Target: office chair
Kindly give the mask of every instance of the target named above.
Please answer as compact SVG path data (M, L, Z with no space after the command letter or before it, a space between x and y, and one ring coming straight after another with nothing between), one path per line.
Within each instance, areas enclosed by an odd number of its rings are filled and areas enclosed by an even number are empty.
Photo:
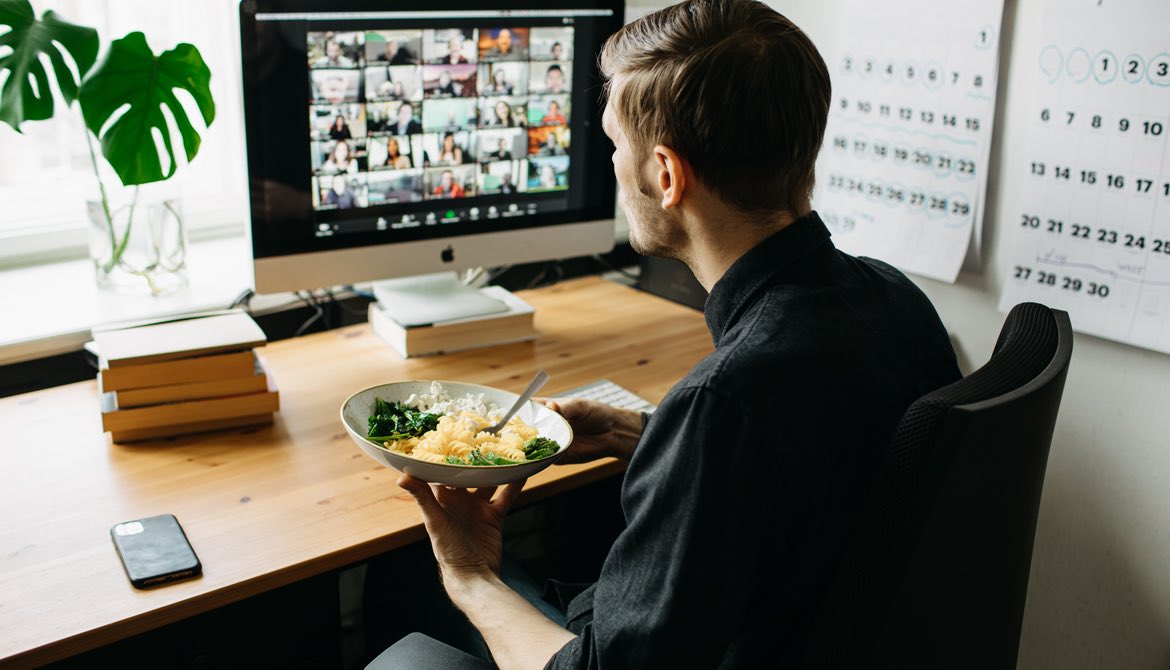
M1072 348L1072 333L1067 313L1026 302L1011 309L989 362L967 377L920 398L909 407L896 430L891 445L807 636L804 666L818 668L950 668L1015 669L1043 476Z

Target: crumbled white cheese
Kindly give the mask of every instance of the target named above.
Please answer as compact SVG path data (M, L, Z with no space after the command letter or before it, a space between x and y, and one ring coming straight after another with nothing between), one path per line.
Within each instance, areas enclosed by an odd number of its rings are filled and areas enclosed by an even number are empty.
M436 381L431 384L430 393L412 394L402 403L407 406L423 412L456 416L463 411L471 412L488 418L494 421L502 417L504 412L496 403L485 401L484 393L474 394L469 393L459 398L452 397L441 383Z

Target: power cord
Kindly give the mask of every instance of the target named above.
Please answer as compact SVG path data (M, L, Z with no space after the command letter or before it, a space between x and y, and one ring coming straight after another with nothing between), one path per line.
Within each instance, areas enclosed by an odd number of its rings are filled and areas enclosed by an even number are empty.
M228 309L235 309L242 306L247 313L251 314L251 300L256 295L253 289L247 288L232 301L228 307Z
M296 291L296 295L300 298L310 307L316 312L306 320L294 333L291 337L297 337L303 334L311 325L319 320L324 322L325 314L324 309L311 292Z

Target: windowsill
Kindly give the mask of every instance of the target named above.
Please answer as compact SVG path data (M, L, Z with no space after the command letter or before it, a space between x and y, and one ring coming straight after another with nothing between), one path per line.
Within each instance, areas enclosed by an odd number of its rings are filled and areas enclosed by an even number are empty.
M0 295L4 296L3 303L4 318L0 320L0 366L79 350L91 337L91 328L101 324L224 308L253 283L251 256L245 236L237 236L190 244L188 251L189 287L164 297L126 296L98 290L89 258L0 271Z

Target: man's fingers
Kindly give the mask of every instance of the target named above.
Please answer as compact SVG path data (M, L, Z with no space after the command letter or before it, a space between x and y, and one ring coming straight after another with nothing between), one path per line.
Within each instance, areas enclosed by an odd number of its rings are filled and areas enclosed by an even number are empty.
M423 481L412 476L403 474L397 481L398 486L408 491L420 506L425 517L440 518L445 512L436 499L430 485Z
M490 500L494 494L498 487L494 486L489 487L482 487L475 490L475 495L485 500Z
M501 512L507 512L521 493L526 480L511 483L504 487L501 493L492 504L496 508Z
M556 413L560 414L562 413L560 404L554 400L547 400L544 404L551 410Z

